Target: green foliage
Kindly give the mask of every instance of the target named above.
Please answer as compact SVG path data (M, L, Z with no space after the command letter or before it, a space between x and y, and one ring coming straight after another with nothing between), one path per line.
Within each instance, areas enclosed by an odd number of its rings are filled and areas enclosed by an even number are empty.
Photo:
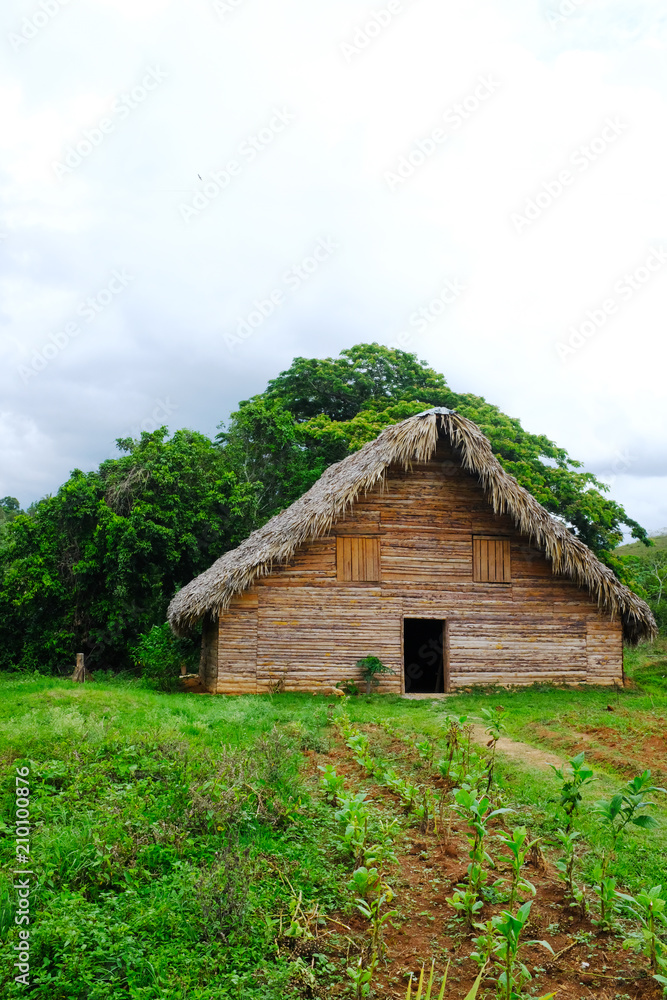
M577 810L582 799L582 791L587 785L596 780L593 776L593 771L585 763L585 752L583 751L570 761L570 773L566 774L563 769L558 769L553 765L549 765L562 783L560 793L559 806L564 810L566 817L566 831L570 830Z
M585 890L577 885L575 881L575 867L577 859L577 842L581 837L580 831L557 829L556 838L563 851L563 856L554 863L559 876L566 883L566 895L569 905L577 908L581 917L585 917L587 913Z
M292 502L330 465L362 447L389 425L434 406L451 407L478 424L486 434L498 459L549 511L563 518L578 536L617 571L625 574L624 565L612 555L626 527L638 539L646 541L646 531L626 514L622 506L605 496L608 486L596 478L546 436L531 434L523 429L519 420L508 416L478 395L453 393L442 376L410 353L367 342L342 351L338 358L317 359L295 358L291 367L269 382L266 392L244 402L232 416L228 430L217 438L235 457L232 468L247 473L249 482L261 482L261 515L264 520Z
M412 976L409 981L408 989L406 996L406 1000L431 1000L432 990L438 987L434 986L435 966L435 961L433 961L431 967L430 974L427 982L424 981L425 971L424 967L422 967L417 987L417 991L413 999L412 988ZM477 996L485 970L483 967L479 973L472 987L466 995L465 1000L476 1000ZM443 977L440 989L438 993L437 1000L445 1000L445 994L450 963L448 963Z
M3 762L0 801L3 818L12 816L8 803L17 752L30 767L31 805L36 823L32 835L32 859L39 874L39 890L32 899L30 996L38 1000L129 1000L169 995L172 1000L223 1000L241 995L249 1000L285 1000L303 995L291 985L297 963L288 955L275 955L267 936L266 915L287 913L285 930L302 925L311 912L308 906L293 907L293 898L317 899L325 912L338 911L345 904L344 877L329 846L326 817L311 803L299 775L300 753L283 726L271 729L276 717L268 701L255 707L252 700L219 702L176 695L168 700L153 691L103 682L74 692L61 681L51 681L50 698L34 697L41 713L36 724L26 703L44 679L3 681L3 703L14 717L10 744L1 732ZM10 1000L25 995L26 989L12 980L17 928L13 923L16 894L10 887L11 838L0 836L0 910L7 910L0 945L0 995ZM313 706L304 712L295 703L290 717L313 720ZM291 888L275 872L290 871ZM220 746L232 737L242 745Z
M193 666L193 655L192 644L176 637L167 623L153 626L151 630L142 636L132 651L132 659L141 670L143 676L154 681L159 690L174 691L179 687L179 679L182 664ZM195 648L194 658L199 652Z
M644 811L650 807L655 807L655 803L643 797L656 792L667 793L667 789L651 784L651 770L646 770L641 775L637 775L609 800L598 803L596 811L604 825L609 839L611 851L615 849L619 838L630 823L643 829L651 829L657 827L657 822L651 814Z
M360 956L356 965L347 968L347 973L353 987L355 1000L363 1000L363 998L370 996L371 985L376 963L373 961L365 968L362 957Z
M509 911L503 911L488 922L486 934L477 939L477 957L480 962L492 961L499 973L497 981L497 1000L523 1000L523 985L532 978L526 966L519 958L519 949L522 943L520 939L530 914L531 902L525 902L514 915ZM534 941L523 942L528 945L540 945L553 954L551 946L545 941ZM550 1000L546 996L540 1000Z
M356 909L369 921L370 948L372 964L384 957L383 931L386 924L391 918L398 915L398 910L384 910L385 905L390 904L394 897L391 887L382 880L376 891L369 898L356 898Z
M446 901L454 910L456 914L464 923L466 927L471 928L478 926L476 921L484 906L484 901L480 898L477 890L466 884L462 884L456 887L451 897L447 897Z
M140 441L118 440L124 457L103 462L98 471L85 474L77 469L58 493L39 502L30 514L17 514L8 526L6 543L0 551L0 667L71 673L75 652L84 651L89 668L126 669L131 666L130 649L141 635L165 620L166 606L176 590L210 565L213 560L242 539L251 527L255 509L256 488L240 481L225 465L220 452L206 436L180 430L168 441L164 428L151 434L143 433Z
M363 866L353 872L350 885L354 892L363 899L367 899L371 895L380 891L381 885L381 878L377 868L373 868L369 869Z
M392 668L388 667L378 658L374 656L367 656L358 660L356 666L362 671L362 677L366 684L366 693L370 694L373 686L377 686L380 682L380 676L387 674L394 674L395 672Z
M624 946L638 950L649 959L650 968L653 973L663 970L667 971L667 945L664 940L664 936L667 931L667 902L662 895L662 885L658 885L637 893L636 897L626 894L621 895L626 904L625 909L640 923L640 928L629 935L624 942Z
M329 466L363 446L388 425L433 406L451 407L479 424L503 466L549 510L560 518L616 571L649 594L651 581L613 553L625 526L636 538L646 539L645 531L616 503L603 495L608 488L547 437L526 432L518 421L476 395L452 393L443 376L409 353L372 344L358 344L332 359L296 358L290 368L271 380L265 392L241 403L214 442L202 434L180 429L168 440L166 428L117 442L123 455L86 474L77 469L59 490L22 513L15 498L0 499L0 669L71 673L75 652L85 652L90 669L130 670L130 651L141 635L164 621L166 608L173 594L256 528L301 496ZM665 600L658 595L656 607L660 614Z
M325 800L334 806L338 804L339 797L344 787L344 778L336 773L334 765L330 764L318 765L318 769L322 772L322 776L320 780L320 787L323 793Z
M625 577L630 586L649 603L662 634L667 633L667 536L663 535L651 539L651 548L636 545L622 547L618 550L617 555L624 569Z
M592 921L602 930L611 930L614 925L614 914L617 913L620 896L616 889L616 880L608 875L609 861L613 856L617 846L627 828L631 824L644 830L654 829L659 825L654 817L646 811L649 807L655 807L656 803L644 797L655 792L666 792L665 788L651 785L651 770L646 770L641 775L637 775L607 801L599 802L595 808L603 826L607 840L601 861L593 871L594 889L598 896L600 908L599 917Z
M22 513L18 500L8 496L0 499L0 552L6 543L7 535L8 537L7 527L15 517Z
M530 850L538 841L529 841L526 826L515 827L511 834L499 834L499 840L507 848L511 871L511 891L509 903L510 908L513 908L519 892L527 892L534 896L536 892L534 885L527 880L522 874L522 870Z

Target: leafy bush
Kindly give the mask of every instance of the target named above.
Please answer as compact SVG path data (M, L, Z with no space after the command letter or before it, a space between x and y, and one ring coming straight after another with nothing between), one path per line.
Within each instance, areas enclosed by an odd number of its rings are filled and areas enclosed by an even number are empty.
M377 686L379 683L379 675L386 674L396 674L392 668L386 666L378 657L372 656L368 656L357 661L357 665L362 671L362 676L366 684L366 693L370 695L372 686Z
M191 666L195 653L192 641L179 639L174 634L167 622L153 627L142 636L132 651L132 658L137 666L141 668L143 676L153 681L159 690L172 691L178 689L182 663Z

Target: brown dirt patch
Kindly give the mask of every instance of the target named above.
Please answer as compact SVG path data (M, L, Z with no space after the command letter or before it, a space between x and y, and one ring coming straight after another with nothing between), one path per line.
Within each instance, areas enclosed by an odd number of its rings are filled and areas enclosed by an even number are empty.
M515 761L546 770L552 765L560 768L564 762L563 758L541 748L503 737L497 742L497 752ZM490 739L483 725L472 725L472 737L474 742L479 745L486 745Z
M431 831L426 834L411 826L406 830L404 843L395 845L399 864L387 874L396 895L392 905L399 913L386 929L385 940L387 951L386 964L377 971L374 984L377 995L386 1000L404 1000L408 976L435 958L440 976L451 959L447 1000L462 1000L472 985L479 969L469 957L477 932L463 934L446 899L466 873L469 849L463 828L453 825L449 841ZM571 916L564 903L562 885L547 862L537 867L529 867L526 874L537 890L526 938L546 939L554 949L555 957L540 947L523 947L522 956L535 978L529 985L539 996L553 991L559 1000L580 1000L583 996L611 1000L623 995L633 1000L658 1000L662 993L657 983L646 976L645 960L621 949L621 939L597 934L589 921ZM348 790L367 790L373 803L395 816L401 812L397 798L376 783L353 761L346 748L338 746L321 759L335 764L338 773L345 776ZM367 924L357 912L333 915L352 929L347 942L339 946L331 939L331 955L338 963L349 958L352 965L367 940ZM487 902L480 917L485 921L504 906ZM525 762L527 744L513 744L512 754ZM405 745L390 739L392 753L405 755ZM543 767L560 758L538 752ZM331 991L331 996L347 997L347 986ZM493 878L506 874L500 862ZM488 978L483 987L492 991L494 982ZM350 951L350 936L356 946ZM493 844L492 853L497 856L497 847ZM588 936L578 942L577 935ZM315 759L311 765L317 774Z
M620 731L612 727L598 726L579 730L560 722L556 730L539 723L528 723L526 728L541 741L565 752L565 756L570 757L584 750L588 761L597 763L621 774L631 776L640 773L649 768L657 779L664 780L667 776L667 740L659 734L648 734L635 731Z

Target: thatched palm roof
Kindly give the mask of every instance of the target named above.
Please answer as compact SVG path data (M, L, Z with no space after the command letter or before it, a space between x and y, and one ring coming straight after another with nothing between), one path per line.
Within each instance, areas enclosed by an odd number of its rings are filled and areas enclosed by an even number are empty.
M588 590L601 608L622 619L625 639L632 643L656 636L656 625L648 605L617 580L616 575L505 470L493 453L489 441L471 420L443 408L434 408L388 427L376 439L345 459L329 467L309 491L251 535L243 543L217 560L212 566L176 594L168 609L168 619L177 634L184 634L205 616L223 613L235 595L248 589L258 577L270 573L273 566L286 563L300 546L329 533L333 524L342 517L359 495L368 491L384 478L391 464L408 468L413 462L424 463L434 455L439 436L446 437L459 452L463 468L477 476L495 513L508 513L518 529L546 554L554 572L569 578Z

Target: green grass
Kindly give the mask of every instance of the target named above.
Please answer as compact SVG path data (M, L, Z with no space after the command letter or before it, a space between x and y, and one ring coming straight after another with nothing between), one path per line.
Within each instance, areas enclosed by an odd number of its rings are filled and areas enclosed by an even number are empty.
M652 550L641 542L637 541L619 546L614 551L614 555L625 556L645 556ZM667 533L654 536L651 539L656 547L652 551L661 550L667 548Z
M117 1000L131 998L289 997L294 964L274 955L265 919L289 909L290 883L308 899L317 898L326 911L344 903L340 865L329 847L330 811L311 799L298 773L303 745L324 746L325 707L304 697L224 699L160 694L134 686L100 683L76 688L66 681L34 678L1 681L0 757L3 761L2 817L11 822L15 765L30 765L34 833L31 863L41 882L33 901L32 960L35 980L29 996L57 1000ZM25 987L11 983L11 945L17 940L9 875L0 878L0 926L5 944L0 965L0 993L8 997L24 995ZM0 860L5 871L12 865L12 839L0 839ZM234 795L228 797L230 767L242 770ZM275 735L275 722L303 722Z
M34 828L32 864L39 877L31 927L33 984L29 992L12 981L15 894L11 888L12 838L0 836L0 993L9 998L26 995L41 1000L214 1000L225 998L276 1000L305 995L294 978L300 967L284 952L278 956L268 921L288 912L293 891L330 914L350 906L349 865L337 846L332 809L324 806L304 772L302 749L325 751L332 736L328 721L339 706L322 697L286 694L237 698L162 694L135 683L100 680L85 686L47 677L0 676L0 819L11 822L15 766L30 766ZM617 692L607 689L561 690L550 687L465 693L440 701L408 701L391 696L350 699L346 709L357 724L388 720L398 729L442 739L446 714L478 716L482 707L504 706L509 735L538 745L535 724L556 733L604 727L623 736L660 730L667 715L667 689L663 682L664 646L630 654L627 669L643 686ZM559 823L554 773L501 759L496 773L505 799L546 843ZM667 868L667 813L664 798L657 812L659 831L629 833L612 871L631 890L661 881ZM628 776L608 764L595 770L600 779L588 792L579 823L589 842L583 865L588 870L603 841L590 805L611 794ZM317 958L318 981L331 991L345 969Z

